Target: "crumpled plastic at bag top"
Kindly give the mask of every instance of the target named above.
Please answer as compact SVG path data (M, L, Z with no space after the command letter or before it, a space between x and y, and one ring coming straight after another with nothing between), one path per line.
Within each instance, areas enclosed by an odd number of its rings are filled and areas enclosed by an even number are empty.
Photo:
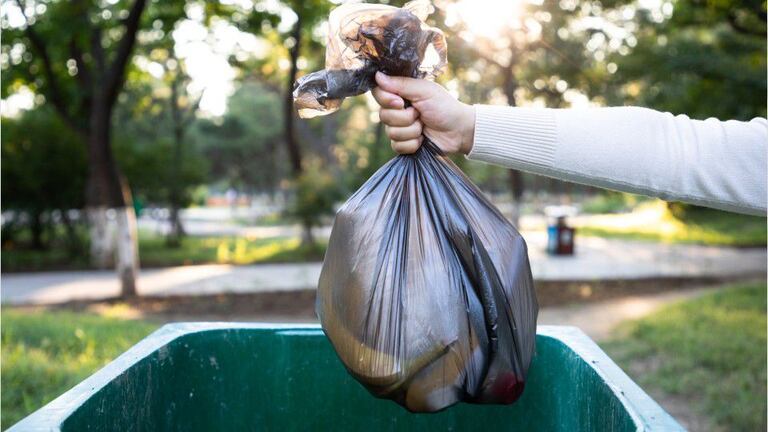
M348 371L376 397L392 399L413 412L436 412L459 402L510 404L521 396L534 349L538 307L525 242L517 231L450 160L445 157L427 137L416 154L397 156L376 172L337 212L319 281L316 309L324 330ZM377 69L394 76L427 77L435 74L445 65L445 40L441 32L422 23L431 10L430 2L418 0L401 9L380 5L354 4L341 6L330 13L331 35L326 56L326 70L307 75L299 81L293 96L302 116L323 115L338 109L344 97L362 93L375 86L373 76ZM431 46L438 55L428 60Z
M324 330L348 371L375 396L392 399L412 412L436 412L459 402L509 404L517 400L524 388L526 375L535 347L536 320L538 308L525 241L515 229L452 162L446 158L425 137L425 144L413 155L399 155L376 172L337 212L318 286L317 312Z
M446 63L447 49L444 35L440 30L427 25L423 22L434 9L428 0L415 0L400 8L387 5L359 3L341 5L331 12L328 24L329 35L326 50L325 69L305 75L297 81L293 94L294 100L300 117L307 118L328 114L338 110L344 98L365 93L376 85L374 78L376 70L391 75L418 78L431 78L439 74Z

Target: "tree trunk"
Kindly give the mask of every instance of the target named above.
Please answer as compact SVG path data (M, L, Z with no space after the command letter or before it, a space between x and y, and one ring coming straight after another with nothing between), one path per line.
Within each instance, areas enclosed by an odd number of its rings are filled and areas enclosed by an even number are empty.
M510 220L514 226L519 228L519 220L521 208L525 187L522 173L516 170L509 170L509 176L510 188L512 199L512 212ZM515 92L518 86L518 82L514 75L514 63L510 62L505 71L504 82L504 92L509 106L516 106Z
M127 206L116 210L117 270L121 283L121 293L122 297L135 297L137 294L136 287L137 283L136 279L138 274L138 249L136 215L133 206Z
M90 254L92 265L99 269L105 269L112 266L113 262L113 253L114 251L110 226L107 206L95 206L89 205L86 210L88 218L89 224Z
M24 30L34 50L42 61L41 90L67 124L86 138L89 158L89 172L86 190L86 211L91 220L91 258L94 264L100 267L106 266L112 258L113 242L109 227L110 210L115 210L118 229L123 235L118 240L118 266L125 274L121 275L123 296L136 294L137 250L135 215L129 189L119 173L111 152L110 134L112 109L123 86L127 69L146 4L146 0L134 0L121 22L124 31L119 41L114 46L112 55L106 55L100 25L88 22L87 13L79 13L79 19L69 24L83 27L77 38L63 41L43 39L29 22ZM68 106L66 102L73 102L62 95L48 48L50 43L66 42L79 71L76 82L78 94L84 98L75 106ZM91 66L84 62L86 55L79 42L84 42L80 36L90 33L90 51L86 54L93 60ZM18 2L25 20L23 2ZM81 122L87 118L87 125Z
M30 223L32 238L32 248L36 250L40 250L45 249L43 239L42 240L44 228L43 217L43 211L35 210L30 213Z
M178 247L181 243L181 239L184 234L184 230L180 219L181 197L182 193L181 188L181 175L183 160L183 146L184 132L183 128L181 110L179 106L179 96L178 91L180 74L178 72L171 86L171 112L173 121L174 133L174 157L170 168L171 172L169 201L170 207L170 229L166 241L169 246Z
M79 254L83 253L81 240L78 236L75 226L73 222L70 218L67 209L60 209L62 222L65 228L67 241L67 249L70 254Z
M523 199L524 189L523 174L517 170L508 170L512 201L513 202L512 211L510 218L511 223L517 228L519 228L519 220Z
M301 244L306 247L313 247L315 244L315 239L312 230L312 225L309 221L305 221L302 225L302 229Z
M89 174L87 188L87 212L91 220L91 256L93 264L100 268L105 268L112 262L116 246L117 257L115 261L121 282L121 296L126 297L136 296L136 282L138 270L138 247L135 211L133 207L130 191L126 182L119 172L112 154L110 138L110 127L111 109L103 97L94 99L90 115L88 141L89 161Z
M180 218L180 206L178 205L171 204L169 221L170 225L170 230L166 241L169 246L174 247L180 246L182 239L186 234L183 224Z
M299 14L291 35L294 41L294 45L289 49L290 63L290 70L288 76L284 97L284 136L289 156L292 173L294 180L298 180L303 173L301 149L296 135L295 124L295 114L293 104L293 89L298 71L298 60L300 52L302 18ZM302 245L307 246L314 245L314 239L312 235L312 222L304 218L302 221Z
M298 60L300 51L301 35L301 15L299 15L292 32L292 37L294 41L294 45L289 49L290 61L290 69L286 84L284 99L284 136L288 152L291 167L294 177L300 176L302 172L302 160L301 151L294 126L295 114L293 104L293 89L298 71Z

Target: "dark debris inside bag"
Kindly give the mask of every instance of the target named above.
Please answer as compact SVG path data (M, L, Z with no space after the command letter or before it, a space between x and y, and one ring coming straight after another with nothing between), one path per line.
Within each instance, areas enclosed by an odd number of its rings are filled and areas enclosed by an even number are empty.
M297 81L293 95L300 116L306 118L330 113L338 109L342 100L347 97L362 94L375 87L374 75L378 71L391 75L419 78L435 77L446 63L446 45L444 35L440 30L427 26L423 21L432 9L428 2L417 1L406 4L402 9L384 5L372 5L361 3L342 6L333 11L329 20L329 40L326 56L326 69L308 74Z

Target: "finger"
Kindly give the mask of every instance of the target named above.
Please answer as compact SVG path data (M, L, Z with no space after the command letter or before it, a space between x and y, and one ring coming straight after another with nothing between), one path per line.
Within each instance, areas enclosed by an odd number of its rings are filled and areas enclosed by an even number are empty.
M386 91L378 87L377 87L372 90L372 94L377 103L383 108L400 109L404 108L404 103L403 99L399 96L395 94Z
M394 141L407 141L413 139L419 138L422 133L422 123L418 121L408 126L402 127L393 127L387 126L386 132L389 138Z
M412 107L404 109L381 109L379 115L380 119L385 125L399 127L408 126L412 124L418 119L419 115L418 111Z
M400 96L413 102L429 98L433 91L433 87L434 83L423 79L418 79L394 76L389 76L381 72L377 72L375 78L378 85L383 91Z
M393 150L400 154L411 154L417 151L421 145L421 136L420 138L403 141L392 141L391 146Z

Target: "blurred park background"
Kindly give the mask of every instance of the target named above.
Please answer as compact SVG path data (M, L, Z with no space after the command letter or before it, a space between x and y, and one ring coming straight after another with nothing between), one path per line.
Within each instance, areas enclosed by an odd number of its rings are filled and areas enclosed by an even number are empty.
M146 1L142 0L2 0L2 426L3 430L84 378L164 322L186 320L314 321L313 294L335 209L392 155L369 94L348 100L337 115L302 121L293 114L291 91L297 77L323 67L326 16L338 2L311 0ZM456 158L456 162L521 231L528 242L542 310L540 322L579 325L633 377L690 430L766 430L766 220L571 184ZM764 0L435 0L436 12L429 19L448 36L449 69L438 81L465 102L540 107L643 106L702 119L709 117L744 120L766 115L766 5ZM565 212L576 229L575 255L563 257L546 254L546 228L555 212Z

